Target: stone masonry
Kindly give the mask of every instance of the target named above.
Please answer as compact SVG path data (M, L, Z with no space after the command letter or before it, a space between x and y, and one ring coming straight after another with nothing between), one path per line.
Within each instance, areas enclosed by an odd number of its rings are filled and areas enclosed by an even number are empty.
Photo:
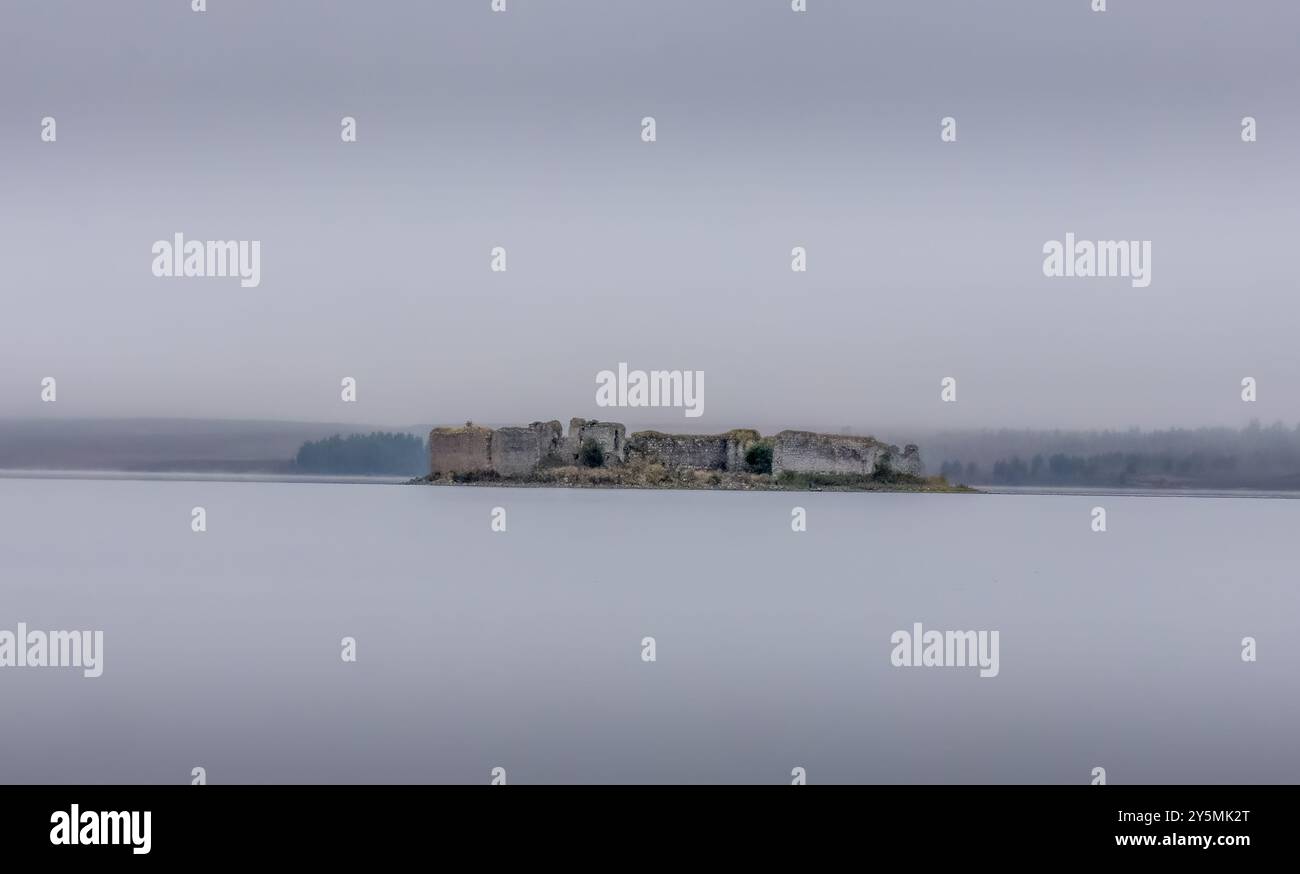
M655 431L635 432L627 443L627 459L639 458L671 467L683 467L711 470L745 470L745 454L749 447L759 439L758 432L749 430L739 430L717 435L673 435Z
M895 472L919 475L922 468L919 451L915 444L910 444L903 450L870 437L823 434L805 431L786 430L773 437L773 475L779 475L783 472L871 475L882 465Z
M490 429L467 423L464 427L434 428L429 436L430 469L432 473L461 473L486 471L491 469L490 448L494 431Z
M430 472L435 475L491 473L506 477L525 476L543 467L578 465L582 444L589 439L595 440L604 452L606 467L637 461L661 464L667 467L707 470L746 471L745 454L761 438L757 431L740 429L717 435L675 435L652 431L636 432L628 439L623 424L573 418L565 435L559 421L534 422L527 426L491 429L469 423L462 427L434 428L429 434ZM772 437L773 472L873 475L881 466L898 473L920 476L923 470L919 449L912 443L903 449L866 437L787 430Z
M535 422L526 427L507 427L493 431L490 443L490 457L491 469L502 476L516 476L530 473L547 462L558 462L561 449L562 437L561 425L557 420L548 423Z
M564 443L564 455L568 464L577 464L582 445L588 439L594 439L601 447L604 453L606 466L624 461L626 446L625 427L620 423L603 422L574 417L570 420L569 433Z

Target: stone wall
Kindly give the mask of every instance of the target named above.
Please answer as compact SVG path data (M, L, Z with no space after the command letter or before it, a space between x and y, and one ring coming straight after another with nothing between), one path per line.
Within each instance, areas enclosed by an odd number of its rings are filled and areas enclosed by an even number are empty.
M540 465L541 453L538 430L526 427L507 427L495 430L492 435L490 453L492 469L499 474L507 476L531 473Z
M545 464L550 465L562 463L562 427L558 421L544 422L535 422L526 427L507 427L493 430L490 445L491 468L501 476L515 476L531 473Z
M921 469L919 452L913 444L902 450L869 437L821 434L813 432L786 430L773 437L773 473L777 475L783 472L872 475L883 460L885 468L895 471L920 474Z
M735 431L717 435L675 435L654 431L635 432L628 441L626 456L628 460L639 459L668 466L700 469L741 471L745 469L744 456L750 445L759 438L756 431Z
M579 464L578 454L582 444L588 438L596 440L605 452L607 465L621 463L626 449L625 429L621 424L574 418L567 439L559 421L535 422L525 427L507 427L494 430L470 424L462 427L434 428L429 435L430 472L436 475L491 471L503 476L525 475L543 467Z
M468 424L462 427L444 428L434 428L429 436L430 471L436 474L478 472L492 469L491 456L492 429Z
M621 424L574 417L570 422L569 433L564 442L564 456L569 464L577 464L582 444L588 439L594 439L601 447L605 456L605 464L621 463L625 459L626 443L625 427Z
M725 469L727 460L727 438L722 435L672 435L654 431L635 432L628 441L627 458L662 464L671 467L687 467L699 469Z
M542 467L578 465L581 447L587 439L594 439L605 452L605 465L618 465L627 460L642 460L671 467L709 470L746 471L745 453L761 436L754 430L737 430L717 435L674 435L651 431L637 432L628 440L623 424L573 418L566 436L559 421L535 422L525 427L508 427L495 430L469 424L463 427L433 429L429 434L430 472L437 475L474 473L492 471L502 476L525 476ZM773 453L773 475L784 472L871 475L880 467L899 473L921 476L923 468L918 448L912 443L903 449L866 437L786 430L771 438Z
M554 466L566 463L564 456L564 434L563 427L558 420L552 420L545 422L532 422L529 427L538 433L540 459L543 466Z
M902 451L896 446L885 444L870 437L821 434L812 432L787 430L773 437L773 473L777 475L786 470L803 473L819 473L873 475L879 466L896 473L919 476L924 472L918 446L909 443Z
M919 447L915 444L907 444L904 448L902 454L891 458L891 468L898 472L914 476L923 476L924 466L919 451Z
M761 435L755 430L749 429L737 429L727 433L728 440L726 470L743 471L748 469L745 457L750 447L761 439Z

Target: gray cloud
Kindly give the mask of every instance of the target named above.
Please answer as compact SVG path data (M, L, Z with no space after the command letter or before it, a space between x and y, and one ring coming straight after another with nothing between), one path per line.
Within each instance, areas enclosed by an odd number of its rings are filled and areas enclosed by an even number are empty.
M0 38L0 248L5 266L0 334L0 414L224 416L403 422L594 415L595 372L627 360L634 367L706 370L707 416L691 426L819 424L1146 426L1294 419L1300 396L1293 348L1297 315L1290 235L1296 226L1300 10L1291 2L1119 2L1099 16L1082 0L869 4L815 0L798 16L782 1L524 2L493 16L486 1L331 4L213 0L203 16L177 1L105 5L46 0L9 4ZM1046 280L1040 246L1070 231L1089 239L1152 239L1154 283L1144 290L1120 280ZM149 246L179 231L194 239L261 239L262 286L243 290L236 281L154 279ZM948 374L959 378L959 403L941 406L937 384ZM1259 403L1242 405L1237 384L1247 374L1260 380ZM59 377L59 404L40 404L40 377ZM488 272L491 246L509 248L509 273ZM808 274L788 271L791 246L809 248ZM1240 143L1240 117L1259 118L1260 142ZM939 118L958 118L958 143L939 143ZM341 377L358 378L360 403L339 402ZM358 118L359 142L339 142L341 116ZM641 116L658 118L659 142L639 142ZM39 142L39 120L58 118L58 143Z

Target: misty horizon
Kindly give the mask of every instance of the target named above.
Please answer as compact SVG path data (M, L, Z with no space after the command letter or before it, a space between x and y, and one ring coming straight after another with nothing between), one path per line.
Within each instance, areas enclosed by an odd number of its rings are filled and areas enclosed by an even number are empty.
M1292 421L1300 400L1293 350L1297 317L1290 230L1300 225L1297 161L1300 8L1276 1L1255 15L1217 2L1121 4L1099 16L1082 3L1005 2L997 11L961 2L892 5L822 4L801 16L778 4L693 3L524 5L494 16L484 3L317 6L228 0L204 16L167 2L108 7L53 0L9 9L0 78L15 85L0 98L0 183L8 201L0 237L7 268L0 334L0 416L240 418L353 423L451 421L514 423L577 416L663 426L674 416L596 407L596 374L619 364L706 372L707 412L679 430L714 432L733 426L904 431L943 428L1154 428ZM232 278L156 278L151 247L178 234L193 240L261 241L256 288ZM1145 288L1122 278L1045 277L1044 244L1078 239L1151 241ZM957 403L940 402L940 380L951 375L961 385ZM41 402L41 380L58 377L58 403ZM496 246L509 250L508 272L488 268ZM57 118L57 142L41 141L41 118ZM807 273L790 271L795 246L807 248ZM640 140L642 117L656 117L657 141ZM1258 119L1258 141L1241 140L1243 117ZM1242 378L1258 380L1257 402L1241 401ZM343 117L356 119L356 142L339 141ZM357 380L356 402L339 400L343 377ZM939 140L944 117L956 118L956 142Z
M69 414L60 415L0 416L0 422L16 425L61 424L144 424L148 423L292 426L314 426L340 429L341 433L362 433L368 430L420 431L440 427L452 427L470 423L494 428L526 425L530 422L559 421L566 430L572 417L617 422L627 426L629 433L639 430L657 430L669 433L694 434L720 433L737 428L754 428L764 434L785 430L809 430L831 433L848 429L854 433L866 434L876 431L889 435L930 434L949 432L1116 433L1215 430L1239 431L1250 427L1300 429L1300 419L1289 421L1283 418L1266 420L1256 415L1235 423L1189 423L1158 426L1127 425L1111 427L1069 427L1051 424L1039 426L1008 424L961 426L931 426L824 419L788 424L772 421L741 420L702 424L699 420L620 415L624 409L598 409L589 416L547 416L529 419L519 418L495 420L471 416L427 417L425 421L377 421L367 420L272 418L244 416L214 417L201 416L129 415L84 416Z

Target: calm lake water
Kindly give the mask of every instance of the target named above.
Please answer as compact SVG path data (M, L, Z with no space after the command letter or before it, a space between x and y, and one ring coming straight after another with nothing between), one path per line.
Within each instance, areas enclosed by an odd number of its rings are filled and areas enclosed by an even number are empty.
M487 782L498 765L511 782L789 782L792 767L806 767L809 782L1089 782L1093 767L1105 767L1109 782L1300 782L1298 501L1114 496L669 492L154 480L0 479L0 629L103 629L104 676L88 680L76 669L0 668L4 720L0 782L189 782L192 767L206 767L209 782ZM999 675L982 679L975 668L893 667L890 635L916 622L928 629L999 630ZM791 507L807 509L807 532L791 532ZM207 509L207 532L190 531L193 506ZM1106 507L1108 531L1091 531L1093 506ZM1258 662L1240 659L1244 636L1257 639ZM358 641L355 664L339 657L345 635ZM491 531L491 511L506 508L507 531ZM640 659L645 636L656 638L656 662Z

